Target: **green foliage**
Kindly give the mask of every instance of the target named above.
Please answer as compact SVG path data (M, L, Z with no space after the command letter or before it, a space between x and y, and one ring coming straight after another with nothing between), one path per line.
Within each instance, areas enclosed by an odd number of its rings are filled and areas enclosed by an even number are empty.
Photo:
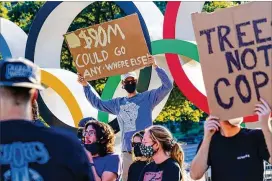
M38 11L42 6L45 2L37 1L30 1L20 2L22 1L15 3L14 2L12 6L11 4L10 10L9 10L7 15L8 15L9 20L15 23L20 27L28 34L31 24L35 16Z
M3 58L3 57L0 51L0 62Z
M167 3L167 1L154 1L154 2L156 5L160 10L164 15L165 13Z
M186 98L180 91L176 84L174 84L174 87L165 106L162 111L157 118L156 121L160 122L171 121L184 121L191 120L189 121L199 122L200 118L204 117L204 112L198 109L189 101Z
M0 2L0 17L7 19L8 19L8 9L10 6L10 2Z
M241 3L237 1L238 2L232 1L207 1L209 2L205 2L203 9L203 12L214 12L216 9L227 8L239 5Z

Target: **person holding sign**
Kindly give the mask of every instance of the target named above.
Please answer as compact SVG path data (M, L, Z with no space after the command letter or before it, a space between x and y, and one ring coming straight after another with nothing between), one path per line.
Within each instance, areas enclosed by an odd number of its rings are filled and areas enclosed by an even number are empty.
M262 130L242 128L239 126L243 119L235 119L227 121L219 121L219 118L211 115L207 120L204 127L204 138L202 142L199 146L198 152L191 165L191 170L190 174L192 178L196 180L201 178L210 165L211 168L213 181L263 181L264 164L263 163L264 160L272 163L272 133L269 127L270 122L269 118L271 113L271 109L267 103L267 102L261 99L261 103L255 105L255 112L258 116Z
M85 96L92 105L99 110L112 114L117 115L118 122L121 130L122 138L122 153L124 169L123 172L123 181L126 181L127 179L128 168L132 162L131 149L131 141L132 135L138 131L143 130L148 127L152 125L152 111L156 105L158 105L164 98L173 88L173 84L163 69L157 66L154 57L150 56L148 58L152 64L161 80L162 84L159 88L148 91L141 93L136 93L137 80L136 73L128 73L121 76L123 88L127 91L127 96L105 101L100 99L91 91L90 87L85 79L79 74L78 77L78 82L82 84L84 87Z

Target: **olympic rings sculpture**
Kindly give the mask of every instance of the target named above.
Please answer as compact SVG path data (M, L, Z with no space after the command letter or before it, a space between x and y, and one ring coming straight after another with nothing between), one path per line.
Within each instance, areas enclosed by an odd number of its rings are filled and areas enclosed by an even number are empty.
M14 24L1 18L1 22L4 22L7 28L0 33L0 50L4 57L14 56L12 57L24 56L39 65L42 69L42 83L48 87L41 95L40 102L43 102L43 109L47 109L47 113L52 115L64 125L72 127L76 127L79 120L84 117L96 115L99 120L106 122L114 119L115 117L106 113L95 110L87 101L84 96L82 88L76 81L77 76L73 73L60 68L61 49L63 44L63 36L67 31L74 18L86 7L93 2L46 2L36 15L28 36L18 27ZM194 39L193 29L191 19L191 13L195 12L199 12L203 9L204 2L168 2L164 16L153 2L123 2L118 1L114 2L128 15L134 13L138 14L144 35L150 51L153 55L164 54L166 56L159 56L159 65L165 68L169 72L183 94L193 103L202 110L209 113L202 75L201 73L197 48ZM150 67L139 71L139 87L136 89L140 92L157 87L160 81ZM108 77L108 79L100 99L109 99L124 95L120 83L120 76ZM154 120L163 108L168 98L169 94L153 111ZM181 65L185 56L193 62L193 66ZM256 117L248 117L243 120L249 122L257 121ZM16 40L7 30L16 32ZM184 56L179 58L178 54Z

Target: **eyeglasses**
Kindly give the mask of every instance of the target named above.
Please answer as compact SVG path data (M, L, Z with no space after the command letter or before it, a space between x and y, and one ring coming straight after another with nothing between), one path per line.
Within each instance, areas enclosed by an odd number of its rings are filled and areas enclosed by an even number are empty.
M96 132L95 134L95 131L88 131L90 132L84 131L83 134L83 136L95 136Z
M135 143L136 142L132 142L131 145L133 147L135 147L137 145L141 145L143 143L139 142Z

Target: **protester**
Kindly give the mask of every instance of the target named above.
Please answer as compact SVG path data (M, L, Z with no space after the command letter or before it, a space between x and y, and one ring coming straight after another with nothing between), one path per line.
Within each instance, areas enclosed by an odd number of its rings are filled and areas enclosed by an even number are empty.
M85 142L83 134L84 134L85 129L85 125L86 125L88 121L95 120L93 117L88 117L81 119L78 124L77 135L78 138L80 142L84 145Z
M0 180L24 181L29 180L60 181L60 180L71 181L88 181L93 180L91 169L88 159L84 150L75 137L71 138L44 127L38 127L33 124L32 103L38 96L38 89L43 89L40 82L40 71L38 67L28 60L21 58L0 61L0 149Z
M92 166L92 170L94 175L95 181L120 181L121 176L122 172L122 163L119 155L114 153L115 136L113 131L111 127L107 124L94 120L88 122L85 126L84 136L85 138L85 147L87 150L89 160Z
M127 97L123 97L105 101L100 99L91 91L90 87L85 79L79 74L78 77L78 82L82 84L84 87L85 96L92 105L99 110L112 114L117 115L119 125L121 130L122 152L122 156L124 167L123 180L127 180L127 175L129 166L132 162L131 149L131 138L134 133L138 131L143 130L148 127L152 125L152 112L153 108L161 102L168 93L172 90L173 84L163 69L157 66L156 62L152 56L148 56L149 62L153 62L153 66L161 80L162 84L159 88L141 93L136 93L137 80L136 73L132 72L122 75L121 77L123 88L128 92Z
M91 117L88 117L81 119L78 124L78 127L81 128L85 128L86 124L90 121L93 120L97 120L95 118Z
M128 173L128 181L137 181L139 180L139 176L144 168L150 161L152 159L144 157L142 153L141 154L140 146L142 145L142 141L144 133L144 131L138 131L140 132L136 132L132 137L132 153L133 163L130 165Z
M241 128L240 125L243 119L235 119L228 121L219 121L219 118L211 115L207 120L204 127L204 136L203 140L200 144L198 152L191 165L191 174L192 179L200 179L205 173L209 166L211 167L212 181L263 181L264 164L263 163L264 160L271 162L272 148L272 133L269 129L269 118L271 111L271 109L267 103L261 98L261 103L256 105L255 111L258 116L262 129L253 129Z
M144 169L140 177L139 181L151 181L155 180L164 181L181 181L183 178L182 171L181 169L183 165L184 157L183 151L178 143L174 140L172 135L170 131L166 128L162 126L150 126L145 132L143 139L143 143L140 148L142 153L145 157L151 157L154 161L147 165Z

